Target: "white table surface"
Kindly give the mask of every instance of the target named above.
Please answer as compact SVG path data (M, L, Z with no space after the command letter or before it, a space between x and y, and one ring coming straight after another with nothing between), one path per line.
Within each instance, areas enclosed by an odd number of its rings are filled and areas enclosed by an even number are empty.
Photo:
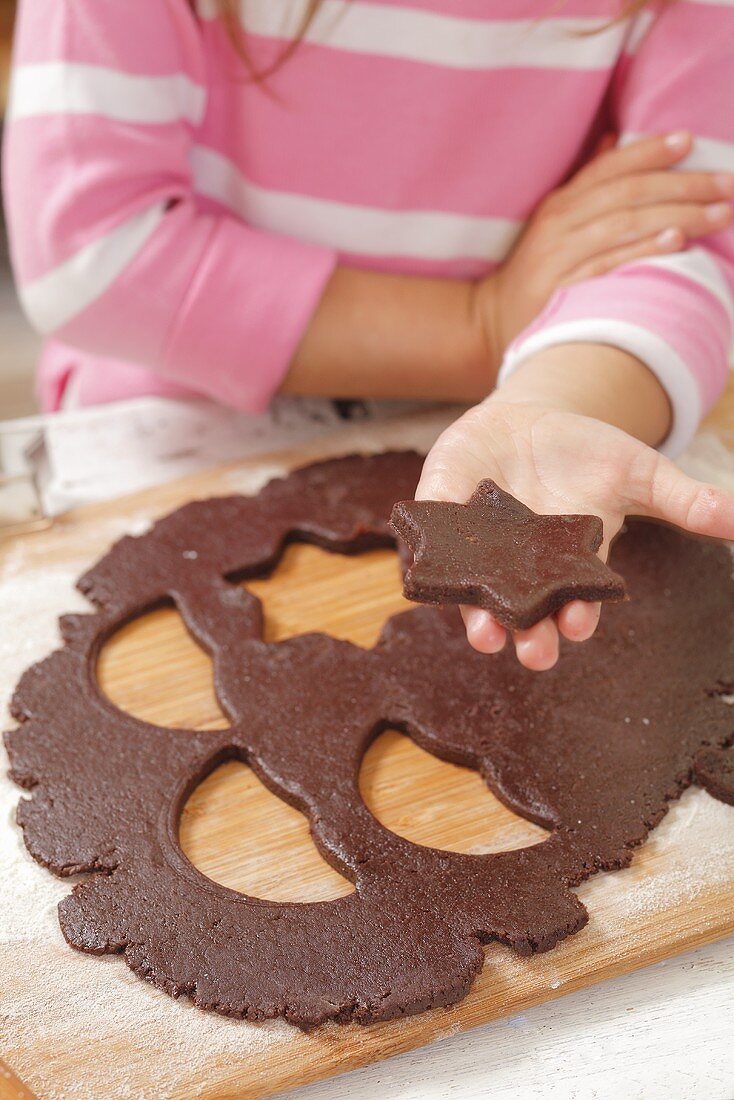
M734 1095L734 940L729 939L540 1006L520 1015L512 1016L344 1076L282 1094L288 1100L468 1100L482 1096L498 1100L731 1100Z
M734 940L730 939L583 991L571 994L528 1011L346 1075L282 1094L292 1100L453 1100L487 1097L502 1100L734 1100ZM313 434L313 407L305 416L288 414L269 430L259 423L254 444L250 419L204 407L146 400L107 410L92 410L63 414L46 423L57 464L51 493L73 503L75 478L84 470L79 500L97 499L135 489L213 464L283 444L283 427L291 442L300 432L305 439ZM704 440L687 465L700 475L705 474L712 441ZM90 448L95 457L96 481L89 484ZM114 441L104 454L104 439ZM175 449L179 437L187 446Z

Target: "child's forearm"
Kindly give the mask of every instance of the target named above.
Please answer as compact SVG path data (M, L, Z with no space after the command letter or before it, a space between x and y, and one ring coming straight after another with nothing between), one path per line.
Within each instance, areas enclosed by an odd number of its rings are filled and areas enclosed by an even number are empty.
M671 408L666 393L659 381L643 363L625 351L606 345L584 344L568 344L547 349L522 363L496 393L495 400L541 404L595 418L622 429L650 446L657 446L666 438L671 426Z
M331 279L282 387L283 392L305 395L446 400L468 403L480 400L493 389L499 365L484 336L485 325L476 315L474 285L467 281L390 275L339 267Z
M505 346L536 317L558 287L605 274L636 258L680 250L687 240L731 224L734 174L667 171L691 152L692 135L684 132L649 138L601 153L537 207L511 254L494 275L479 282L392 275L339 267L332 277L283 383L284 392L323 396L446 399L467 403L480 400L493 389ZM585 407L590 399L593 411L650 441L667 433L669 415L662 391L633 358L609 347L574 347L544 354L541 361L548 366L548 387L557 385ZM642 408L623 409L629 388L641 390ZM530 363L521 373L531 387L536 385Z
M339 267L332 278L290 368L281 392L318 396L451 400L468 403L480 400L493 390L499 366L499 352L487 337L486 292L483 317L477 314L476 284L458 280L389 275ZM642 362L618 348L596 344L570 344L547 349L524 362L494 396L494 400L538 403L600 419L653 446L663 441L670 429L671 409L663 387Z

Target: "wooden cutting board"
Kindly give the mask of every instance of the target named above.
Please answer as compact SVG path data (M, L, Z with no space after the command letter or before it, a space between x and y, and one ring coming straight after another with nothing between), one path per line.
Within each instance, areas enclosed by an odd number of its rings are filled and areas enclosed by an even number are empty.
M309 1035L277 1024L277 1042L249 1044L246 1037L272 1027L226 1022L242 1040L242 1059L213 1042L211 1054L187 1059L186 1049L165 1051L167 1082L156 1092L157 1062L140 1056L140 1043L128 1029L116 1036L114 1058L126 1071L126 1095L180 1098L261 1097L380 1059L678 953L734 932L734 811L693 790L674 809L626 871L594 878L578 892L592 914L588 927L545 955L523 960L499 945L488 946L486 967L468 997L458 1005L394 1023L368 1027L328 1025ZM213 773L191 796L181 819L181 843L194 864L216 881L252 895L275 900L309 902L350 893L352 886L322 860L310 839L305 818L266 790L244 764L229 762ZM400 733L387 731L372 745L362 765L361 786L368 806L385 825L416 843L465 852L504 850L539 841L545 832L511 813L492 796L475 773L433 758ZM247 583L264 602L268 640L319 629L365 646L373 645L386 618L404 608L395 554L380 550L355 558L341 558L307 546L291 546L272 578ZM155 724L210 729L226 725L213 693L210 662L186 634L177 612L162 608L123 628L105 647L99 666L100 684L117 705ZM287 467L325 452L342 453L350 444L337 438L303 452L216 471L67 516L49 532L36 534L0 552L23 561L13 576L31 582L65 565L75 573L107 549L111 522L118 535L144 518L161 515L191 498L226 493L269 470ZM19 1020L3 1040L2 1055L38 1097L85 1096L84 1079L91 1059L101 1057L91 1033L83 1044L55 1050L49 1063L56 1025L52 1014L42 1035ZM125 982L128 996L180 1027L195 1013L199 1032L225 1024L171 1000L131 978L119 960L83 960L107 982ZM719 440L734 424L734 401L728 399L714 424ZM28 1097L23 1085L0 1072L0 1096ZM25 992L39 976L29 955ZM393 424L381 442L394 444L400 434ZM64 948L69 966L80 957ZM724 832L729 846L716 858ZM109 1100L123 1093L110 1086Z

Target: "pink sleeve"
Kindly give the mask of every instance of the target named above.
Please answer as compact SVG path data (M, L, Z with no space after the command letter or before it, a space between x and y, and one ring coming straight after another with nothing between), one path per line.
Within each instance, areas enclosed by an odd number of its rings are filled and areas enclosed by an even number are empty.
M683 450L695 432L702 416L714 403L726 385L734 317L734 228L700 240L682 253L627 264L604 276L575 284L558 292L535 322L510 346L500 380L533 353L554 345L577 342L610 344L628 351L646 363L666 388L673 408L673 428L662 449L673 456ZM688 128L696 137L694 150L682 168L734 171L734 100L731 75L734 64L734 6L678 0L665 6L631 53L622 60L613 92L615 119L622 143L644 135Z
M192 191L189 158L194 130L207 109L207 80L198 27L185 0L24 0L19 13L4 160L6 201L13 261L22 301L36 328L82 350L142 364L169 380L247 411L262 411L280 383L337 260L333 251L255 230L230 217L202 212Z

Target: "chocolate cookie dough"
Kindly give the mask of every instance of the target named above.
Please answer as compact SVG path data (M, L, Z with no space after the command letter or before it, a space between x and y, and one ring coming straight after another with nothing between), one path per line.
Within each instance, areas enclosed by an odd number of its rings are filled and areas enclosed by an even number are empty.
M440 501L402 501L393 508L390 525L414 552L414 561L404 577L404 596L413 601L432 604L465 604L486 608L502 626L512 629L526 629L558 610L570 600L621 600L625 594L624 581L604 564L597 555L603 536L602 520L592 515L538 515L488 479L481 482L466 505Z
M316 633L264 644L259 600L233 582L272 571L288 541L305 540L342 554L392 542L387 520L394 497L411 497L421 468L417 454L326 461L273 482L255 498L233 497L192 503L162 520L140 538L125 538L79 582L97 610L62 618L63 647L22 676L12 707L20 726L6 736L14 779L31 792L17 811L30 854L58 875L85 875L58 907L61 927L69 944L88 953L121 953L132 970L174 996L188 994L199 1007L253 1020L281 1016L303 1028L331 1020L381 1021L456 1001L466 994L484 961L482 945L497 939L522 955L545 950L584 926L588 914L572 889L596 871L622 867L694 776L694 765L734 740L734 711L721 699L721 685L734 683L734 587L730 549L647 523L633 523L614 548L614 564L628 577L634 600L609 609L596 636L582 647L565 646L557 667L541 676L523 669L508 651L489 660L469 649L457 609L418 608L391 618L372 651ZM357 887L349 896L323 903L285 904L250 898L210 881L187 861L177 839L181 810L192 789L219 764L234 757L247 762L269 789L307 815L318 850ZM366 808L357 785L360 762L372 739L391 726L442 758L477 769L504 804L550 831L547 840L521 850L473 856L418 846L387 830ZM99 690L94 672L101 645L119 626L169 597L179 608L192 635L214 658L216 691L231 728L209 732L158 728L119 711Z
M714 797L729 804L734 806L734 751L717 748L708 748L702 750L697 756L695 764L695 774L696 782L705 789Z

